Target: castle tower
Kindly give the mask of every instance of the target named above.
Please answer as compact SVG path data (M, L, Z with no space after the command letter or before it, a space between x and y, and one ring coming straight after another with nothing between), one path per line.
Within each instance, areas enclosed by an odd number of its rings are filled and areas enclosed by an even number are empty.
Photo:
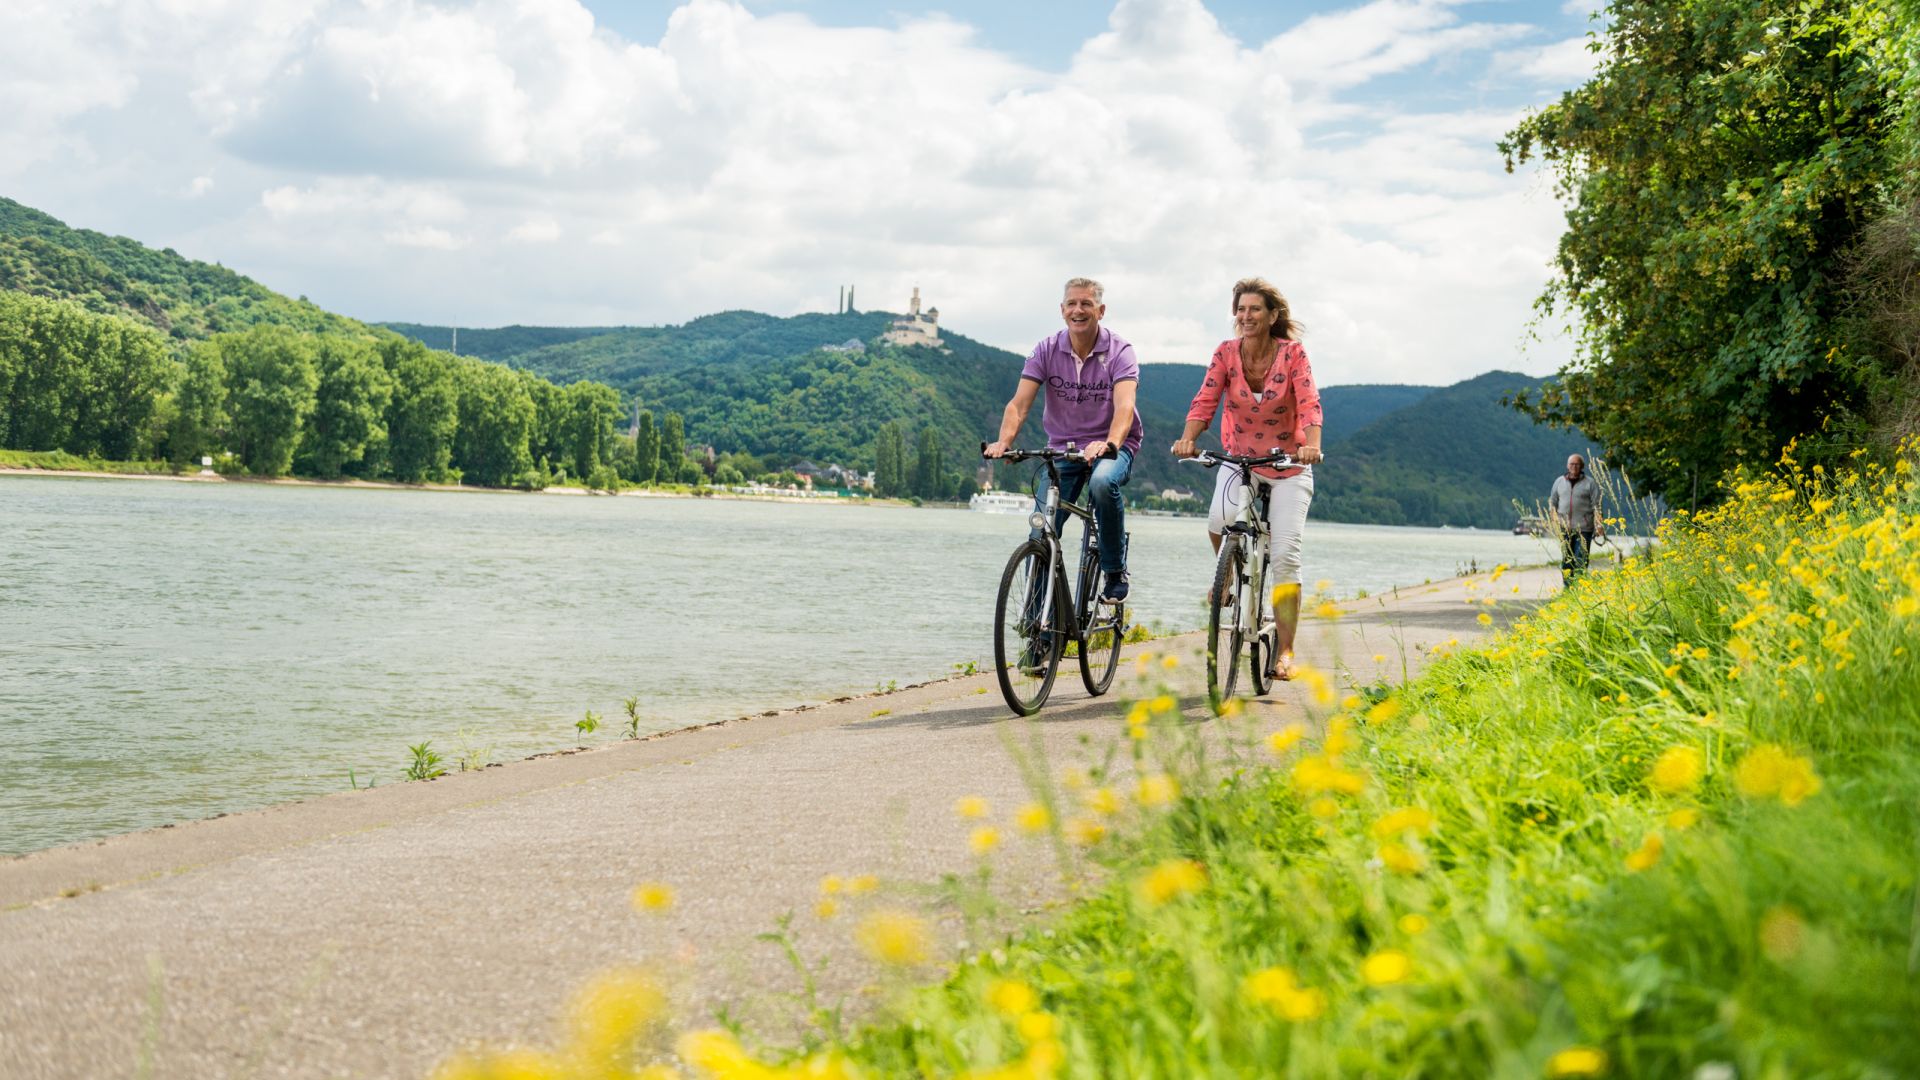
M910 305L909 314L911 318L917 319L920 313L921 301L917 284L913 289Z

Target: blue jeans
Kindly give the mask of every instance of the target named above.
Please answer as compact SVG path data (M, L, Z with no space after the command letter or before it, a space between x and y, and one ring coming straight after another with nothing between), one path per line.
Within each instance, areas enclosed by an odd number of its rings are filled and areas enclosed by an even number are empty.
M1562 561L1563 585L1570 585L1573 580L1588 569L1590 561L1590 553L1595 533L1569 529L1562 535L1563 557Z
M1063 503L1076 500L1091 478L1089 498L1095 519L1098 551L1102 570L1110 575L1125 572L1124 525L1124 504L1120 488L1128 484L1134 453L1123 448L1116 448L1116 456L1090 464L1079 460L1063 460L1056 463L1061 483L1060 497ZM1036 510L1040 509L1046 488L1046 478L1043 471L1036 481ZM1062 509L1057 512L1054 524L1056 536L1064 526L1068 511ZM1031 534L1037 539L1041 534L1036 530Z

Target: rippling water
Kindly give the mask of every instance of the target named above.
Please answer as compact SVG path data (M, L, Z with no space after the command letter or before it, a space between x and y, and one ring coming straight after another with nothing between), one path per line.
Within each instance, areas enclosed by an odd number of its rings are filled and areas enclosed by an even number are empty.
M622 698L639 695L648 732L926 679L989 656L993 592L1007 554L1026 531L1021 517L941 510L656 498L597 498L0 476L0 853L14 853L338 790L401 778L410 744L428 740L451 760L466 746L501 762L577 743L572 723L590 708L602 716L601 742L624 724ZM1543 561L1541 542L1492 532L1309 524L1306 577L1332 579L1342 594L1452 576L1467 565ZM1140 618L1173 630L1197 627L1212 568L1202 521L1130 515L1134 604Z

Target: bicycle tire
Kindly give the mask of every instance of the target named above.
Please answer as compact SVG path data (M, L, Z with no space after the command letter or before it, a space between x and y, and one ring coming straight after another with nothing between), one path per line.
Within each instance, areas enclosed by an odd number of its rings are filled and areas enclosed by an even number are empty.
M1234 693L1239 659L1244 640L1239 623L1237 607L1228 603L1228 598L1240 596L1243 563L1240 536L1230 533L1222 540L1210 603L1207 643L1207 677L1209 702L1216 714L1221 712L1225 703ZM1228 621L1223 627L1223 613Z
M1056 585L1051 616L1038 619L1028 612L1029 598L1054 575L1048 546L1042 541L1030 539L1015 549L1002 573L995 604L994 654L996 675L1005 702L1019 716L1031 716L1044 705L1054 684L1064 649L1061 614L1066 611L1061 589Z
M1080 624L1086 629L1077 649L1082 683L1091 697L1101 696L1110 688L1116 675L1125 627L1125 603L1106 605L1098 602L1105 585L1106 574L1096 569L1088 578L1090 583L1089 594L1080 601L1087 616Z

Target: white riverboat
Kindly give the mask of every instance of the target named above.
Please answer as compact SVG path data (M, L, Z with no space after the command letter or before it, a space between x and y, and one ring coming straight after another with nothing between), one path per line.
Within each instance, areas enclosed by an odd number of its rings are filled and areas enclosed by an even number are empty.
M973 494L969 504L971 510L992 513L1028 513L1033 509L1034 501L1033 495L994 490L989 490Z

